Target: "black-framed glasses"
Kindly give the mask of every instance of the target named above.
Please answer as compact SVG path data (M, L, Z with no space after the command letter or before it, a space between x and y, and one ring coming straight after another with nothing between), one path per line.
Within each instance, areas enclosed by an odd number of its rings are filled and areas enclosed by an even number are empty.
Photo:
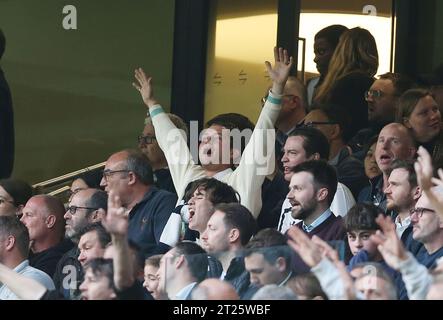
M434 213L436 213L435 210L429 209L430 208L416 207L418 208L414 208L410 209L410 215L417 214L418 217L421 218L425 212Z
M299 128L308 127L312 127L310 128L320 125L334 125L338 124L337 122L327 121L312 121L306 122L304 121L300 123L295 127Z
M67 211L69 211L71 215L74 215L78 209L94 210L98 210L99 208L86 207L76 206L69 206L68 208L67 206Z
M105 169L104 171L103 169L102 175L103 173L103 177L107 182L107 180L112 174L126 172L126 173L130 172L130 170L124 169L119 170L115 170Z
M0 197L0 205L4 204L5 203L10 203L15 206L15 202L11 200L8 200L4 198Z
M148 136L144 136L140 135L139 137L138 135L138 141L141 145L141 143L146 144L152 144L156 139L156 137L147 135Z

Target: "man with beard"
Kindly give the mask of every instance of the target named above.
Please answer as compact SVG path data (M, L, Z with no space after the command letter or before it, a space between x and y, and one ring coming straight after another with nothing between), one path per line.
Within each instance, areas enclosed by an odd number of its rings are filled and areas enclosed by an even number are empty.
M310 236L316 235L325 241L342 239L345 233L342 218L334 216L329 208L336 191L337 185L337 178L334 168L323 161L309 161L301 164L292 169L294 173L291 179L290 190L288 194L288 198L292 206L291 213L293 218L301 220L296 226L303 229Z
M287 196L292 207L291 214L293 218L302 220L294 226L301 229L310 237L315 235L325 241L340 240L344 240L345 234L345 230L342 218L334 215L329 209L335 194L337 187L337 176L334 168L325 162L316 160L305 162L297 166L292 169L293 173L290 184L290 190ZM309 272L309 267L298 257L293 258L294 268L297 273Z
M77 246L79 241L81 231L88 226L101 221L103 215L107 210L107 201L108 197L106 192L98 189L90 189L79 190L72 197L64 217L66 221L65 233L65 237L69 239L76 244L72 249L65 253L58 263L56 269L54 276L54 281L56 288L65 299L73 300L80 299L80 293L79 286L83 278L83 272L82 267L78 259L80 253Z
M396 160L392 163L391 172L388 179L389 184L385 192L387 200L387 209L395 212L395 218L396 230L399 237L402 238L404 233L408 233L413 230L406 231L410 226L411 219L410 212L414 207L421 195L421 190L417 183L417 179L413 163L412 161Z

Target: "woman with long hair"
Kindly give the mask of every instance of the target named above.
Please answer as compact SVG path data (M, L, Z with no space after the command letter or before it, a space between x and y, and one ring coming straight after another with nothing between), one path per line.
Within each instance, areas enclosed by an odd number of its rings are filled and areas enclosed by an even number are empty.
M360 129L367 127L368 123L367 112L367 104L364 97L365 92L370 88L372 84L379 65L378 52L375 40L371 33L367 30L362 28L356 27L349 30L343 33L331 59L326 77L321 85L318 89L315 98L315 102L320 103L331 103L339 105L348 112L353 120L350 124L351 130L354 134Z

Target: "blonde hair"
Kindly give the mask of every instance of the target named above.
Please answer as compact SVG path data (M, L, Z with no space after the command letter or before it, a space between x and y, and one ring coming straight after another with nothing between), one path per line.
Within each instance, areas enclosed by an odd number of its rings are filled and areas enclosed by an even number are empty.
M316 102L326 102L331 90L337 81L350 74L355 72L359 72L373 78L377 71L379 63L377 47L375 40L371 33L367 30L362 28L356 27L343 33L331 59L329 66L328 72L323 82L320 86L315 97Z

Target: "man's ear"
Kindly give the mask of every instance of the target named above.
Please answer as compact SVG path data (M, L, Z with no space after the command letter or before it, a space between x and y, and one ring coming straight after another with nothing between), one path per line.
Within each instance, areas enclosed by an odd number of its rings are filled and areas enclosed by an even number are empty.
M14 236L10 235L7 237L5 249L8 251L10 251L14 248L16 240Z
M136 183L137 179L137 177L134 172L130 171L128 172L128 176L129 182L128 180L128 185L134 185Z
M90 222L93 223L100 222L102 219L106 214L105 210L101 208L100 209L93 211L90 216Z
M421 196L422 195L422 191L420 187L418 186L417 186L414 191L413 196L413 200L417 201Z
M228 239L230 243L233 243L237 241L240 237L240 233L238 229L236 228L234 228L229 231Z
M184 255L180 255L180 256L176 258L175 265L176 269L178 269L186 263Z
M283 272L285 271L287 266L286 265L286 260L282 257L278 257L275 264L277 268L280 271L278 272Z
M300 107L301 107L301 98L295 95L291 97L290 102L291 103L287 104L288 108L292 111Z
M405 117L404 116L403 121L404 126L408 128L408 129L412 129L412 125L410 123L409 119Z
M323 201L327 199L329 192L327 188L322 188L317 191L317 200L319 201Z
M55 215L50 214L45 220L45 223L48 229L52 229L50 228L54 227L55 223L56 223L57 219Z

